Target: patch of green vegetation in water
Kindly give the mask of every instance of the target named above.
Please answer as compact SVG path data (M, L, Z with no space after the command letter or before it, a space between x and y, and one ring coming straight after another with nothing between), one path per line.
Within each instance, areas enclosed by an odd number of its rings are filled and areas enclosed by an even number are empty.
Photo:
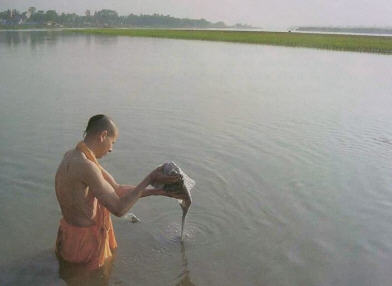
M392 37L379 36L347 35L321 34L313 34L280 32L241 31L202 30L179 30L157 29L77 29L68 31L82 33L121 36L144 37L198 40L217 41L258 44L298 47L314 48L335 50L365 52L392 54Z

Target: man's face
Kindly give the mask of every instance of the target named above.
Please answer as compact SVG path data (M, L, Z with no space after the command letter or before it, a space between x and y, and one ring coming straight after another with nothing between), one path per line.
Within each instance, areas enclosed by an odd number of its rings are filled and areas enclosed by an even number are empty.
M101 158L107 154L107 153L112 151L113 147L113 145L116 141L118 136L118 133L117 130L114 136L110 136L106 133L108 132L103 132L100 137L100 148L99 152L97 152L96 156L97 158Z

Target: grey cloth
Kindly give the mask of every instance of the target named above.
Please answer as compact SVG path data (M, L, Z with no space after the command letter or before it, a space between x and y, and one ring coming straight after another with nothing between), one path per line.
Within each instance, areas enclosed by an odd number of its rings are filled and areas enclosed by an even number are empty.
M169 193L181 194L185 194L185 199L178 199L181 208L183 213L182 217L181 238L183 240L183 235L185 220L185 218L192 202L191 194L191 190L195 185L195 181L182 171L174 162L170 161L163 164L163 175L181 175L181 180L176 183L162 185L156 184L152 186L156 188L161 188Z

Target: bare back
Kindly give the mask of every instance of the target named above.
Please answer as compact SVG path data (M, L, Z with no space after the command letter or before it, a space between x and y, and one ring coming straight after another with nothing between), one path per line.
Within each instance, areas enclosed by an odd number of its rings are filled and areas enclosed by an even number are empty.
M57 170L55 178L55 185L56 195L61 208L64 219L70 224L77 226L90 226L95 224L94 218L96 213L97 205L97 199L95 199L88 187L82 180L81 175L83 172L83 168L86 168L88 159L82 153L75 149L73 149L66 153Z

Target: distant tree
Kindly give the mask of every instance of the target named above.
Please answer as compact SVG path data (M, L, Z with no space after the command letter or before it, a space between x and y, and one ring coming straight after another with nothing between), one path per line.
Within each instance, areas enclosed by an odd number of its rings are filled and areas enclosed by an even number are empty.
M44 23L46 19L45 14L43 10L39 10L31 16L31 20L39 24L43 24Z
M48 10L47 12L46 10L45 16L45 20L48 21L56 21L58 16L56 11L54 10Z
M102 25L103 24L107 24L111 25L116 24L116 23L118 19L118 15L116 11L105 9L104 9L97 12L95 12L94 17L97 22L98 23Z
M251 26L244 24L238 23L234 25L234 28L241 29L247 29L252 28Z
M6 20L8 17L8 11L7 10L5 11L0 12L0 19Z
M212 23L204 19L198 19L176 18L169 15L161 15L156 13L152 15L137 15L131 14L127 16L119 16L117 12L113 10L105 9L97 11L92 14L90 10L86 10L83 16L78 15L74 13L69 14L65 13L58 14L55 10L47 10L46 12L42 10L38 10L34 7L29 7L26 12L21 14L16 10L8 10L0 12L1 23L7 25L15 25L23 23L38 25L45 25L50 21L70 27L99 26L144 27L157 27L180 28L224 28L227 26L222 22Z
M220 21L218 23L217 21L214 25L215 28L225 28L226 26L224 22Z
M28 13L29 11L31 16L32 15L36 12L36 8L34 7L29 7L28 9Z

